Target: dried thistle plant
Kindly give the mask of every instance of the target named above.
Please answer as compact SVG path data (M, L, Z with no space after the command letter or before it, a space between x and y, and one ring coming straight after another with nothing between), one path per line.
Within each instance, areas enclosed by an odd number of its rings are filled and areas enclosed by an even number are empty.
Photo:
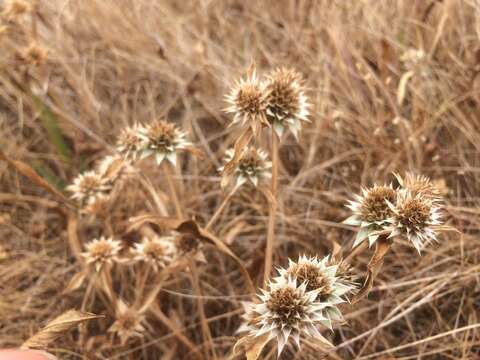
M268 119L278 136L281 137L286 129L290 130L298 141L299 132L301 128L301 121L308 121L309 109L308 101L301 80L300 74L293 69L279 68L271 72L267 77L265 88L268 95L268 105L266 110Z
M136 309L132 307L128 307L125 302L120 299L116 303L115 315L116 319L115 321L107 331L116 334L119 338L122 345L125 345L129 339L133 337L142 338L145 332L145 328L141 323L145 321L145 317Z
M374 185L374 187L362 189L362 195L355 195L355 201L349 201L347 206L354 214L343 222L349 225L360 227L354 242L353 247L357 246L364 241L368 240L369 246L372 246L379 237L379 231L384 229L393 213L388 203L396 204L397 192L391 185Z
M242 125L247 125L252 129L254 134L258 134L262 127L268 125L266 114L268 93L265 89L265 84L258 79L255 66L251 65L245 79L241 79L231 88L230 93L226 96L226 100L229 105L225 110L225 112L234 114L232 124L240 123Z
M306 283L306 290L310 291L314 290L318 292L317 301L329 304L325 307L323 315L327 318L321 321L322 325L332 329L332 321L339 321L344 322L343 317L337 305L347 302L347 297L357 286L352 280L352 276L348 273L347 269L342 269L345 271L339 271L340 264L336 263L332 263L328 256L320 260L316 257L307 257L303 255L299 257L297 262L290 260L288 268L279 270L280 275L286 278L295 278L299 284Z
M85 245L86 251L82 255L84 258L87 265L92 265L97 272L101 271L105 266L111 266L114 262L119 260L118 255L122 247L121 242L113 239L102 236L98 239L95 239Z
M157 164L161 164L165 158L175 166L177 161L177 153L190 147L191 145L185 138L185 133L179 130L175 125L164 120L156 120L141 130L140 135L143 140L145 145L141 157L144 158L152 155L155 157Z
M271 162L266 160L268 156L265 151L251 147L247 147L242 152L233 171L235 186L237 188L248 182L258 187L259 181L271 178ZM232 159L234 155L234 149L228 149L226 152L225 163L229 163ZM224 168L223 166L219 168L219 172L223 172ZM228 174L223 174L224 178L230 175ZM228 182L228 180L223 180Z
M442 223L439 208L429 197L420 193L413 193L407 189L403 189L398 192L395 206L389 202L389 206L392 211L393 215L388 221L391 225L389 229L391 229L390 237L402 236L412 243L415 248L420 254L423 247L433 241L437 242L436 227Z
M86 171L76 177L71 185L67 186L67 190L72 193L71 198L78 201L82 206L94 203L98 198L107 194L112 189L111 185L107 184L101 174L95 171Z
M244 321L238 332L248 332L248 335L257 338L265 335L268 341L276 338L278 347L279 356L291 336L299 348L301 335L311 336L327 345L331 346L330 342L320 334L319 327L329 320L324 313L329 304L318 300L321 289L307 290L307 282L299 283L295 278L280 276L269 282L267 290L261 290L262 294L258 295L260 302L256 303L244 303L245 313L243 317Z
M162 269L172 262L175 252L175 247L173 243L173 237L164 237L156 236L152 238L145 237L141 243L134 244L134 258L138 261L143 261L148 264L156 271Z
M142 151L146 146L146 142L144 138L141 134L146 132L145 127L139 124L134 125L123 129L118 136L117 141L117 151L122 155L128 159L136 159L140 156Z

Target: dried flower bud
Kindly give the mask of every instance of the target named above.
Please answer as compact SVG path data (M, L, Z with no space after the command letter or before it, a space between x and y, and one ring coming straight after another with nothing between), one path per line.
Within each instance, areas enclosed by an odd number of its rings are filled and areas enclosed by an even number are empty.
M137 159L141 154L146 145L145 141L141 134L146 131L144 127L138 124L136 124L131 127L127 127L122 130L118 137L117 142L117 150L120 154L128 159Z

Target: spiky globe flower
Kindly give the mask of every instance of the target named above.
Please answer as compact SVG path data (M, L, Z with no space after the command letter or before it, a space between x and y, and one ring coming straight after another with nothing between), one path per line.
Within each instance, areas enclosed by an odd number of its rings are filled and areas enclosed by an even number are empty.
M441 201L442 198L440 189L427 177L423 175L418 175L413 173L407 172L403 178L398 174L394 174L401 187L410 191L414 195L418 195L426 197L432 201L437 202Z
M123 156L128 159L136 159L140 156L142 151L146 145L145 139L140 135L145 132L145 128L141 125L137 124L132 125L134 126L124 128L120 133L117 139L117 151Z
M438 205L428 197L421 194L412 192L407 189L401 189L398 194L397 199L395 204L389 203L389 206L392 211L393 215L389 220L391 232L389 236L391 238L399 236L403 237L410 241L417 251L421 253L422 248L433 241L437 242L437 234L436 229L441 223L441 217Z
M321 335L319 328L327 319L324 315L324 310L330 304L318 301L319 289L308 291L306 282L299 284L295 278L280 276L269 282L267 290L261 290L262 294L257 295L260 301L256 303L244 303L245 313L243 317L245 321L239 329L238 332L248 332L249 336L258 337L267 334L267 341L277 339L279 356L291 335L298 347L300 347L300 335L313 337L331 346L330 342Z
M72 193L71 198L77 201L83 205L90 204L96 201L96 199L103 196L108 193L111 189L111 185L105 182L104 178L98 172L94 171L86 171L76 177L71 185L67 186L66 189Z
M192 145L185 139L185 133L178 129L175 125L164 120L156 120L140 132L141 137L145 140L145 147L142 153L142 159L154 154L157 164L160 164L165 158L175 166L177 159L177 153L182 150L185 150Z
M265 151L251 147L247 147L242 152L236 164L233 172L233 176L235 179L235 185L237 188L249 181L251 183L255 186L258 186L259 181L271 178L271 171L272 163L266 160L268 156ZM234 155L234 148L226 150L225 163L229 163L232 159ZM221 173L224 168L223 166L218 169Z
M291 131L297 140L301 126L301 121L308 121L309 109L308 100L301 82L301 75L292 69L280 68L271 72L267 77L266 88L268 95L267 118L280 138L287 128Z
M232 87L230 92L226 97L226 102L230 105L223 111L234 114L232 124L239 123L250 126L255 134L259 131L261 127L268 124L266 117L267 100L268 94L263 83L258 80L255 67L253 65L249 68L247 76L245 79L241 79Z
M302 283L306 283L306 291L317 291L318 295L316 300L328 304L324 311L324 315L326 319L319 322L332 330L332 321L344 321L341 313L337 305L346 302L348 294L352 292L357 286L351 279L351 275L341 271L339 264L331 262L329 255L321 260L316 257L308 257L304 255L299 257L297 263L289 259L289 265L287 269L279 269L280 276L287 278L296 278L297 282Z
M151 239L149 238L144 238L142 242L135 244L134 249L134 258L139 261L143 261L151 265L155 272L167 266L172 260L175 250L171 237L158 237L158 236Z
M105 265L111 265L113 262L118 260L118 255L122 247L121 242L110 238L106 238L102 236L99 239L95 239L85 245L86 251L82 255L85 259L86 263L93 266L97 272L101 270Z
M380 185L375 185L372 187L362 189L362 195L355 195L355 201L349 201L347 207L354 213L343 222L349 225L360 227L353 245L354 248L367 239L370 247L373 245L379 236L378 232L384 229L388 224L387 220L391 217L393 213L391 208L387 203L395 204L397 196L397 190L392 188L392 186Z
M116 320L108 330L108 331L116 334L120 339L121 344L124 345L130 338L135 337L143 337L145 330L144 326L142 324L145 318L135 309L127 306L122 300L118 300L116 306Z

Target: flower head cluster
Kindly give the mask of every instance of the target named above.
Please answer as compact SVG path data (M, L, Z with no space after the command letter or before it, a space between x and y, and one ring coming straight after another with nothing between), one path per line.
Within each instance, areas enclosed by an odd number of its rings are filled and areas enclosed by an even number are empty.
M423 247L436 239L437 230L442 223L440 213L441 199L440 192L434 184L426 177L407 173L404 178L395 175L400 185L398 189L388 186L381 186L375 185L371 188L362 190L362 195L357 195L354 201L350 201L348 206L354 214L344 221L347 224L360 227L354 243L354 247L367 240L370 246L382 235L389 238L404 237L420 252Z
M99 239L95 239L85 245L86 251L82 254L85 260L88 265L93 265L97 272L101 270L105 265L111 265L113 262L118 260L118 254L122 247L121 242L110 238L106 238L102 236Z
M249 74L245 80L241 80L232 88L230 94L225 98L229 105L224 111L234 114L233 123L247 124L252 128L254 135L264 126L272 126L279 137L288 129L292 132L297 139L301 126L301 121L308 121L309 109L308 101L302 84L300 75L295 71L291 69L280 68L273 71L267 75L265 81L260 81L257 77L255 68L252 66L249 70Z
M285 129L289 129L293 134L297 140L301 126L301 121L308 121L309 109L309 104L302 85L300 75L292 69L281 68L275 70L267 76L266 89L268 96L267 116L273 127L279 137L284 133Z
M239 159L236 163L233 172L233 176L235 179L235 186L238 187L247 182L251 183L256 187L261 179L269 179L271 176L271 162L267 160L267 153L261 150L251 147L247 147L242 152ZM234 155L234 149L230 149L226 151L225 163L229 163L232 159ZM220 173L223 171L223 167L219 168Z
M134 251L134 258L139 261L143 261L149 264L156 271L165 267L171 262L175 251L174 245L171 237L157 237L151 238L144 238L142 242L135 244Z
M146 331L142 323L144 320L144 316L140 314L136 309L129 307L121 300L118 300L116 307L116 320L108 330L108 332L111 332L117 335L120 339L122 345L124 345L130 338L135 337L143 337L143 333Z
M307 282L300 283L294 278L281 276L272 280L268 285L267 290L262 290L258 297L260 302L254 303L244 303L245 313L243 317L245 321L238 332L248 332L249 336L258 337L266 334L268 341L276 338L278 345L278 352L279 356L291 336L298 347L300 347L300 335L312 336L326 344L332 345L320 334L319 327L328 320L324 313L325 308L329 305L318 300L320 289L307 290Z
M164 120L157 120L142 129L139 134L144 142L144 147L141 154L141 157L147 157L151 155L154 155L158 165L165 159L166 159L176 166L177 152L186 149L191 145L185 138L185 133L179 130L175 125Z
M320 260L316 257L312 257L300 256L297 262L289 260L289 265L287 269L279 269L280 275L286 278L295 278L298 283L306 283L306 291L318 291L317 300L327 304L323 314L327 319L319 322L332 330L332 321L343 321L342 314L336 305L347 302L347 297L357 286L353 280L350 272L338 263L331 261L328 256Z
M378 232L382 230L393 213L388 203L396 204L397 191L392 186L382 185L375 185L370 188L364 188L361 195L356 195L354 201L349 201L348 207L354 214L343 222L349 225L358 226L359 230L354 243L354 247L358 245L367 238L370 246L379 238Z

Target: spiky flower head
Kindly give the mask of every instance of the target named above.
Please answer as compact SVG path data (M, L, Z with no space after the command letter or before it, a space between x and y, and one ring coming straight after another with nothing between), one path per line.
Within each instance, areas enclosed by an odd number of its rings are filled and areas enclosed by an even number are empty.
M436 228L441 224L439 206L428 197L420 193L416 193L412 192L407 189L401 189L398 194L395 204L389 203L389 206L392 211L393 215L389 220L391 232L389 236L391 238L399 236L403 237L410 241L417 251L420 253L422 248L433 241L437 241L437 237Z
M266 92L268 93L267 118L280 138L287 128L291 131L297 140L301 126L301 121L308 121L309 109L308 101L302 83L300 74L292 69L280 68L273 71L267 76L266 87Z
M248 181L255 186L257 186L260 180L271 178L271 171L272 163L267 160L267 154L265 151L251 147L247 147L242 152L238 160L235 165L235 168L233 172L233 176L235 179L235 186L239 187ZM225 163L229 163L232 159L234 155L234 148L226 150ZM218 169L221 173L224 168L223 166Z
M442 200L441 192L439 188L427 177L423 175L420 175L409 172L407 172L403 178L398 174L394 174L401 187L410 191L414 195L418 195L423 196L433 201L437 202Z
M156 120L149 125L140 132L141 137L145 140L145 147L141 155L143 158L154 154L157 164L160 164L165 159L169 160L175 167L177 158L177 153L182 150L185 150L192 145L185 139L185 133L178 129L175 125L164 120Z
M264 85L257 77L255 66L251 65L245 79L241 79L232 87L230 92L226 97L226 101L229 105L224 111L228 113L234 113L232 124L239 123L243 125L248 124L256 135L261 127L268 124L266 117L267 99L268 94L265 89Z
M306 291L317 291L318 295L316 300L328 304L324 311L324 315L327 319L320 321L323 325L332 329L332 321L343 321L342 314L336 305L346 302L348 294L358 287L351 280L351 275L341 269L338 263L333 263L328 256L320 260L316 257L308 257L304 255L299 257L297 263L289 259L289 265L287 269L279 269L280 276L287 278L296 278L297 282L306 284Z
M250 336L257 337L267 334L269 340L276 339L278 344L278 353L279 356L291 335L298 347L300 347L300 335L312 336L330 346L332 345L320 333L319 328L327 319L323 313L328 304L318 301L319 290L314 290L308 291L306 282L299 285L295 278L280 276L269 282L267 290L261 290L262 294L257 295L260 301L257 303L244 303L245 313L243 317L245 321L243 325L239 328L239 332L248 332Z
M171 237L161 237L157 236L153 238L144 238L142 242L135 244L134 251L134 258L139 261L144 261L150 265L151 265L155 272L167 266L172 260L175 250Z
M140 135L145 132L145 127L139 124L134 124L133 126L124 128L120 133L117 139L117 151L123 156L129 159L136 159L140 156L142 151L146 147L145 139Z
M91 204L95 202L97 198L101 197L108 193L111 189L111 185L105 182L104 178L98 172L94 171L86 171L76 177L71 185L67 186L66 189L72 193L71 198L77 201L83 205Z
M343 222L349 225L360 227L353 245L355 247L367 239L370 247L373 245L379 236L378 232L382 230L387 225L387 221L393 214L392 210L388 203L395 204L397 196L397 190L391 186L383 185L375 185L372 187L362 189L362 195L355 195L355 201L349 201L347 206L354 214Z
M129 307L121 300L118 300L116 306L116 320L108 330L108 331L116 334L120 339L121 344L124 345L130 338L135 337L143 337L145 330L144 326L141 324L144 320L144 316L140 314L136 309Z
M98 239L95 239L85 245L86 251L82 255L88 265L93 265L97 272L101 270L105 265L111 265L113 262L118 260L118 254L122 247L121 242L110 238L106 238L102 236Z

